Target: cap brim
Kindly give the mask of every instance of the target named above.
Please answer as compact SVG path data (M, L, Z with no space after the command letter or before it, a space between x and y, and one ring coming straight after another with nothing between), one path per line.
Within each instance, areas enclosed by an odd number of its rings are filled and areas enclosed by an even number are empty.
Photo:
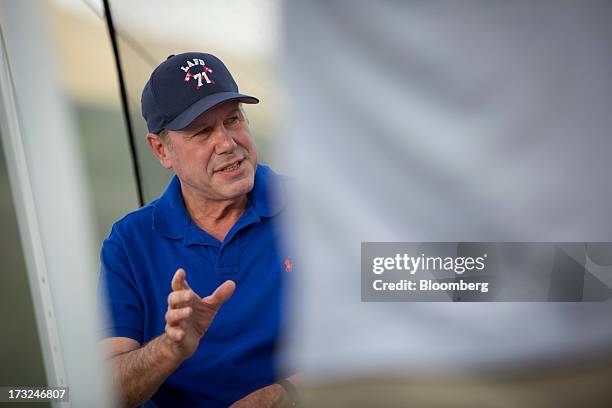
M249 104L256 104L260 101L255 97L235 92L222 92L220 93L213 94L201 99L192 105L186 110L166 125L164 129L173 130L180 130L186 127L202 114L214 107L224 102L231 100L238 100L241 102Z

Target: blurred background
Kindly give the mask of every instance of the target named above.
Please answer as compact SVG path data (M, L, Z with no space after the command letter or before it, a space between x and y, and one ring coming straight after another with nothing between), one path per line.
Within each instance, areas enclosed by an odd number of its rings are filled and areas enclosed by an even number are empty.
M140 114L140 93L153 68L171 54L198 50L218 55L226 62L243 92L260 97L262 104L245 106L262 162L295 177L295 247L301 258L291 304L294 320L285 364L300 371L314 390L313 402L331 401L332 406L380 405L377 395L391 395L400 407L408 400L422 406L450 385L449 378L470 377L474 382L430 406L546 406L546 395L558 394L570 406L591 394L593 406L606 406L612 397L604 391L611 380L612 329L610 304L364 304L360 302L359 246L362 241L528 241L612 242L609 220L612 192L608 179L612 105L611 4L605 1L483 2L282 2L278 0L197 1L109 0L117 37L135 142L134 161L121 104L117 71L101 0L0 1L0 23L3 59L0 173L0 256L2 260L0 308L4 311L0 352L0 386L73 384L75 406L106 406L93 398L99 378L96 362L87 360L92 341L93 289L98 272L96 255L113 222L140 205L139 187L145 204L160 195L171 176L153 158L145 144L145 126ZM601 281L611 285L609 246L600 245L585 259ZM502 378L500 387L481 387L490 374L514 376L512 392ZM544 381L548 385L533 393L524 387ZM77 252L85 255L69 265L61 263ZM588 378L572 383L573 373L585 373ZM560 382L547 381L554 372L562 373ZM74 186L76 204L67 196ZM407 389L407 383L426 385ZM576 394L576 383L586 391Z

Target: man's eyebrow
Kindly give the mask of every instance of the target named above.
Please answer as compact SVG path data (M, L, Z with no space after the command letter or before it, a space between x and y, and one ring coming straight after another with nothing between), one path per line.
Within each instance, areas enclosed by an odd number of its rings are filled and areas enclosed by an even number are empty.
M190 138L196 135L206 128L207 127L202 124L194 125L193 124L189 126L190 127L184 129L183 132L184 132L183 137L188 138Z
M198 132L210 126L207 122L197 124L193 124L187 128L185 130L191 133L192 132ZM236 107L236 108L228 112L225 116L227 117L240 112L240 107Z
M200 122L202 123L193 124L187 129L185 129L189 131L192 132L198 131L198 132L206 128L212 126L207 122Z
M240 111L240 109L241 108L237 107L236 108L230 111L226 116L229 116L234 114Z

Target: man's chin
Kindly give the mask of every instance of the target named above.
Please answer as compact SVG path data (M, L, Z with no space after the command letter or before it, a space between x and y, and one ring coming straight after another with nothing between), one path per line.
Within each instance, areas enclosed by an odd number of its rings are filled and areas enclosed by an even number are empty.
M221 191L223 196L229 199L237 199L247 194L252 190L253 186L253 181L245 178L235 181L228 186L227 185L218 190Z

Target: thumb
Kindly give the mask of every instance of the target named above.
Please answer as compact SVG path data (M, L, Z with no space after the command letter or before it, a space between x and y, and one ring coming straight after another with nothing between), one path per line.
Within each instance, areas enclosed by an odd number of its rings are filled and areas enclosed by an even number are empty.
M214 292L210 295L202 299L202 302L212 307L216 311L231 297L234 292L236 285L234 281L228 280L216 288Z

